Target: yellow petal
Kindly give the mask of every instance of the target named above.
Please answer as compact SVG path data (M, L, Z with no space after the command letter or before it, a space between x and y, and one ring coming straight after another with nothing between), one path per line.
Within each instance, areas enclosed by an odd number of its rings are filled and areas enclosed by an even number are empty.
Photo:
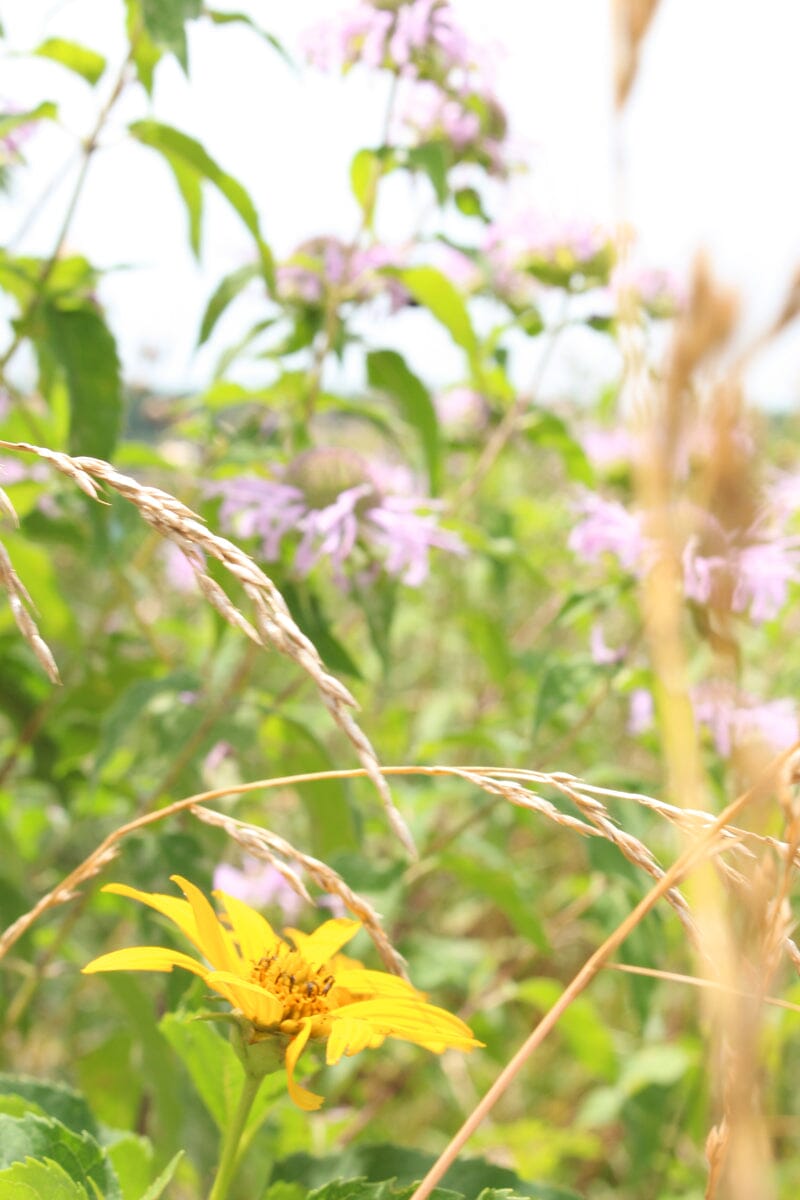
M326 1054L326 1064L332 1065L338 1062L343 1055L351 1056L366 1048L377 1048L384 1040L384 1035L374 1030L369 1022L342 1015L342 1017L334 1021L327 1043Z
M327 962L345 944L352 939L361 927L361 922L345 918L335 918L325 922L309 935L291 928L285 930L305 959L313 965L320 965Z
M175 875L170 877L184 893L191 907L197 927L199 942L205 956L214 967L221 970L235 970L240 964L240 959L229 934L224 928L208 900L196 886L181 876Z
M82 968L82 973L91 973L120 970L148 970L170 972L174 966L179 966L204 978L208 975L207 968L186 954L161 947L132 947L111 952L98 957Z
M233 933L239 945L243 958L250 964L257 962L265 955L274 953L276 948L286 945L281 938L276 934L269 923L262 915L240 900L220 890L212 893L222 901L231 923Z
M311 1030L311 1023L310 1019L304 1019L300 1030L287 1047L286 1054L287 1082L288 1090L291 1098L303 1111L315 1111L323 1104L324 1098L298 1085L294 1079L294 1071L298 1060L308 1040Z
M207 974L206 979L207 985L219 992L256 1024L264 1028L280 1025L283 1015L283 1005L275 995L259 985L250 982L233 973L221 971L212 971Z
M333 1012L330 1016L337 1017L341 1013L343 1017L364 1019L378 1032L417 1044L439 1054L448 1047L468 1050L481 1045L474 1037L468 1026L457 1017L440 1008L424 1003L391 998L356 1001Z
M170 919L199 950L203 952L195 919L191 906L185 901L172 896L154 893L147 893L123 884L112 883L104 886L101 890L107 893L119 895L139 901Z
M414 988L407 980L383 971L377 971L365 968L355 969L349 967L345 969L335 969L336 984L359 996L393 996L424 1001L426 996Z

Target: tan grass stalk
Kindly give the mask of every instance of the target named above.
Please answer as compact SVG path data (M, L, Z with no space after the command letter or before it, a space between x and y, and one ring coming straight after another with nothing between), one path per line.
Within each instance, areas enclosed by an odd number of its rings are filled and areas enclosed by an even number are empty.
M199 516L167 492L143 485L99 459L71 456L27 443L0 442L0 448L36 455L72 480L87 496L102 502L98 481L133 503L140 515L160 536L178 546L191 565L203 595L222 617L262 648L271 646L292 660L313 680L322 701L337 725L349 739L381 799L389 824L410 855L415 856L413 840L404 821L394 804L373 747L349 710L359 707L348 689L325 669L317 649L296 625L279 590L249 556L233 543L210 531ZM252 604L255 625L242 614L215 580L208 575L205 566L205 555L217 559L242 588ZM40 641L34 625L28 633L20 626L35 651ZM44 653L42 642L36 657ZM18 625L22 619L14 609Z
M762 788L754 787L745 792L725 808L707 829L700 834L694 844L687 847L676 861L623 921L582 966L556 1002L541 1020L455 1135L412 1195L411 1200L425 1200L440 1181L473 1134L535 1051L550 1033L571 1003L589 984L605 964L610 955L622 944L630 933L665 894L698 866L705 862L716 841L719 831L760 794ZM773 760L765 776L779 784L794 781L800 760L800 746L796 746Z

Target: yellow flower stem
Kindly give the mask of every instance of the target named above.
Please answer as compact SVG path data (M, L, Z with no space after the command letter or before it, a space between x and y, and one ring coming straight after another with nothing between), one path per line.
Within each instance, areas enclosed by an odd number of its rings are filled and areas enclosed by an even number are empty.
M244 1079L237 1109L224 1135L219 1165L216 1177L209 1196L209 1200L227 1200L228 1192L238 1164L239 1150L248 1117L264 1076L246 1073Z

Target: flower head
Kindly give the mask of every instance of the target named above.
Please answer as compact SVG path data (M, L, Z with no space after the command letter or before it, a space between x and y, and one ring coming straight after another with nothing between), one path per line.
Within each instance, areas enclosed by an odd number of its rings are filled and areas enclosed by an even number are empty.
M462 1020L432 1004L407 981L384 972L371 970L338 952L362 928L359 921L343 918L330 919L309 935L294 929L285 930L290 942L279 937L261 914L227 893L215 891L222 910L219 916L203 893L186 878L171 876L186 899L143 892L122 884L109 884L102 890L137 900L172 920L205 961L165 947L131 947L100 956L83 968L83 974L119 970L171 971L176 965L202 978L206 985L230 1003L248 1022L251 1045L273 1037L284 1040L289 1095L300 1108L313 1112L324 1099L299 1085L293 1078L299 1057L309 1040L326 1041L326 1064L331 1065L366 1048L376 1048L389 1036L417 1044L437 1054L450 1047L466 1051L480 1045Z
M365 460L356 452L334 447L313 449L299 456L284 472L284 482L242 477L215 483L208 491L222 496L220 522L239 536L260 536L266 560L278 559L283 539L292 533L301 535L293 560L297 571L305 576L323 558L330 559L337 584L346 588L345 565L351 566L360 559L368 568L367 577L379 568L410 586L418 586L427 578L429 550L435 548L462 555L466 551L458 536L439 527L435 502L409 493L406 480Z

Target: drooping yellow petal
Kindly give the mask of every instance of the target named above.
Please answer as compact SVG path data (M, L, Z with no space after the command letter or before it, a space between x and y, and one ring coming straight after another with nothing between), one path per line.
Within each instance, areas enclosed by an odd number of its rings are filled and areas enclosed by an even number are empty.
M186 901L175 897L157 893L148 893L123 884L112 883L104 886L101 890L106 893L119 895L136 900L162 914L172 921L200 952L204 953L192 908Z
M297 948L308 962L314 965L320 965L329 961L343 945L352 939L362 926L360 921L344 918L335 918L325 922L309 935L288 927L284 932L289 935Z
M193 883L178 875L171 875L171 880L177 884L184 893L191 907L197 927L199 941L204 955L217 970L235 970L241 962L230 935L221 924L217 915L206 897Z
M188 955L162 947L132 947L111 952L98 957L82 968L82 972L87 974L118 970L146 970L170 972L176 965L204 978L209 974L206 967Z
M250 964L257 962L265 954L275 952L276 947L282 947L286 945L274 931L269 923L262 915L240 900L218 889L213 894L223 901L235 938L239 945L243 958Z
M377 1048L385 1039L385 1035L375 1030L368 1021L352 1018L345 1015L347 1010L343 1010L343 1015L333 1022L326 1049L326 1064L332 1065L338 1062L343 1055L351 1056L366 1048Z
M208 986L218 991L254 1023L262 1028L278 1025L283 1017L283 1006L279 999L265 988L250 982L231 972L213 971L207 973L206 980Z
M286 1051L287 1086L291 1098L303 1111L315 1111L323 1104L324 1098L304 1088L296 1083L294 1079L294 1072L299 1058L308 1040L311 1030L311 1021L307 1019L302 1022L300 1030L288 1045Z

